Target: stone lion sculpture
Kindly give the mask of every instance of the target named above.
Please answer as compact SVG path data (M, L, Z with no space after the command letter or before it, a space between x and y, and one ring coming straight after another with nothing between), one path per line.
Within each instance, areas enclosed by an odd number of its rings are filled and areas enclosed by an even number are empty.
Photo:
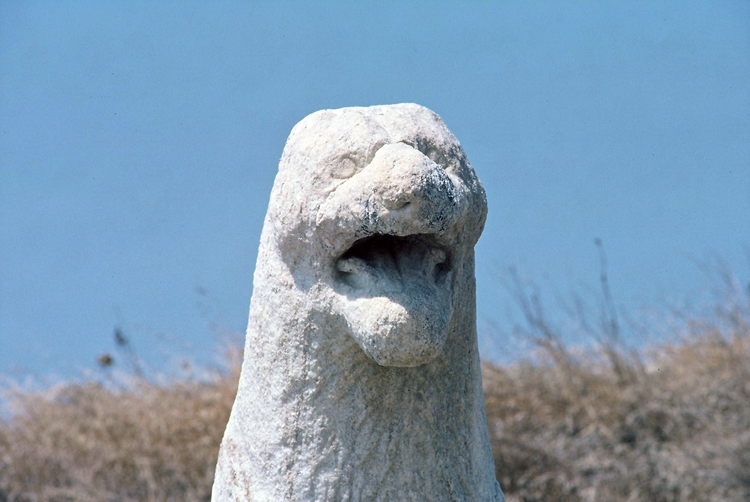
M243 365L238 392L221 446L213 491L213 501L271 501L448 500L503 501L496 478L486 425L477 343L473 248L483 230L486 214L486 195L459 143L436 114L416 104L397 105L325 110L311 114L294 127L284 149L261 236Z

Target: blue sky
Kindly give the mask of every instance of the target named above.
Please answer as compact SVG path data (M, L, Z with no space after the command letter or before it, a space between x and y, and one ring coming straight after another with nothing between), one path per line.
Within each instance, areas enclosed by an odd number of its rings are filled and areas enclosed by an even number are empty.
M460 140L487 190L490 210L485 232L476 249L480 327L495 323L492 343L482 343L484 357L497 358L512 344L507 330L512 303L500 285L510 265L553 292L597 290L599 267L594 238L601 238L607 253L612 292L623 313L698 296L707 284L693 261L719 254L742 280L747 281L750 238L750 2L702 2L57 2L1 2L0 7L0 374L71 374L94 367L97 355L113 351L112 329L121 328L137 352L157 368L167 367L174 353L210 362L223 332L244 332L259 235L279 157L292 125L317 109L416 101L438 112Z

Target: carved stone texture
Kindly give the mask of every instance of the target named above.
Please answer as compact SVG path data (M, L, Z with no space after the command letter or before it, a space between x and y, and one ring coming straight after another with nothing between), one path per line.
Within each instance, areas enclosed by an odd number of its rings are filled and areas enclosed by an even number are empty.
M473 248L483 229L487 210L485 193L459 143L436 114L416 104L318 111L295 125L284 150L270 200L258 254L244 360L237 396L221 446L213 491L214 501L410 501L503 501L495 475L485 417L477 343Z

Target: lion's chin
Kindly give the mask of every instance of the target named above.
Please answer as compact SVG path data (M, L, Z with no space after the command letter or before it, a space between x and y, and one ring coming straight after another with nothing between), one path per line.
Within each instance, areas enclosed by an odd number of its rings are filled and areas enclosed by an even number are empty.
M346 300L339 306L346 321L351 335L366 354L381 366L412 367L428 363L441 353L447 337L452 310L450 304L432 297L423 297L416 301L412 298L394 298L380 297Z

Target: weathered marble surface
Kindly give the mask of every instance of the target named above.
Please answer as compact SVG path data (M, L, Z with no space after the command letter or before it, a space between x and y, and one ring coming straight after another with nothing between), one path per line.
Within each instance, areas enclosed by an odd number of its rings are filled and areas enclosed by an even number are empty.
M319 111L302 120L292 131L282 156L261 238L239 391L221 447L212 500L294 501L445 501L449 500L500 501L504 499L496 481L485 419L477 345L473 246L481 234L486 216L486 195L457 140L435 113L415 104Z

